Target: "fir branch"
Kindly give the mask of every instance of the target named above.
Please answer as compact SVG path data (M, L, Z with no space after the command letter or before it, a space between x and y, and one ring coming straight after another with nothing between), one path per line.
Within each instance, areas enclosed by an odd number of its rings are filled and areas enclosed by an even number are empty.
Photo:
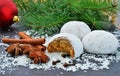
M110 13L114 13L116 11L116 7L112 5L117 5L112 3L113 0L68 0L44 0L46 1L40 0L35 0L37 1L31 0L14 0L16 3L19 9L19 13L22 17L21 21L22 20L23 21L25 25L30 27L36 31L38 31L41 35L43 34L47 34L51 35L55 33L58 33L62 25L68 21L73 20L77 20L86 22L91 28L92 29L102 29L106 30L108 26L107 27L105 23L110 23L108 19L108 16L110 15L106 15L102 12L106 11Z

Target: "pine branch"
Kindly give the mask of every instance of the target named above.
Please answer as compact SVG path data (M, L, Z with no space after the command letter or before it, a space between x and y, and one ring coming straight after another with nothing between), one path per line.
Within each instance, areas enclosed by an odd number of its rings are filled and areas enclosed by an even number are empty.
M109 26L104 26L105 22L108 23L110 23L108 19L108 16L110 15L105 15L104 12L106 12L111 13L116 12L116 7L118 6L112 2L113 0L80 0L47 0L46 1L40 0L36 0L36 2L33 0L23 1L25 0L14 0L16 3L18 7L20 12L19 13L22 18L21 20L25 23L25 25L30 27L36 31L38 31L40 35L44 34L48 34L51 35L55 33L58 33L62 25L67 22L71 20L77 20L86 22L92 29L102 29L106 30Z

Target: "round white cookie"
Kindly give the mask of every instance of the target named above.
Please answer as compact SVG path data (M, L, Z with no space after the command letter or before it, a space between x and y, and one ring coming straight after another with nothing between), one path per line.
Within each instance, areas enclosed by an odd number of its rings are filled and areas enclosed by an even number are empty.
M82 41L82 39L87 33L91 32L91 30L87 24L83 22L79 21L70 21L66 23L62 26L62 27L60 31L62 33L68 33L76 35L78 38L79 36L79 40L80 38Z
M52 37L49 42L47 48L48 52L66 52L67 53L73 58L79 57L83 52L83 46L81 40L76 36L72 34L66 33L59 33L61 34L57 34Z
M82 42L85 50L90 53L101 54L114 54L118 51L117 50L119 44L117 38L112 34L106 31L100 30L97 30L93 31L89 33L83 38Z

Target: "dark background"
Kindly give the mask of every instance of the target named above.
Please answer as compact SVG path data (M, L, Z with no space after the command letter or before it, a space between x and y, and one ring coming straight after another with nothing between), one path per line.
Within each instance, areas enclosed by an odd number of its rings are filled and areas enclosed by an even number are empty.
M9 72L7 69L5 74L0 74L0 76L120 76L120 62L116 63L117 62L112 62L114 63L111 63L109 67L111 68L107 70L107 69L100 70L96 71L94 71L90 69L85 71L81 70L80 70L76 72L67 72L61 69L49 70L45 71L40 69L34 69L32 70L27 67L19 66L14 68L18 68L19 69ZM14 35L15 35L20 31L21 31L28 29L23 27L23 26L16 25L14 25L8 29L5 30L1 29L0 30L0 40L1 42L1 38L4 36L7 36L14 37ZM3 46L2 48L1 46L0 49L4 50Z

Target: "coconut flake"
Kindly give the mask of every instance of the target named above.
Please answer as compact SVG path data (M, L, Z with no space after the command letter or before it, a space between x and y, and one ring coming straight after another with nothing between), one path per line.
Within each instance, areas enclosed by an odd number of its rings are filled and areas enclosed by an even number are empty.
M21 56L19 56L14 59L12 63L14 65L26 66L32 61L25 55Z

